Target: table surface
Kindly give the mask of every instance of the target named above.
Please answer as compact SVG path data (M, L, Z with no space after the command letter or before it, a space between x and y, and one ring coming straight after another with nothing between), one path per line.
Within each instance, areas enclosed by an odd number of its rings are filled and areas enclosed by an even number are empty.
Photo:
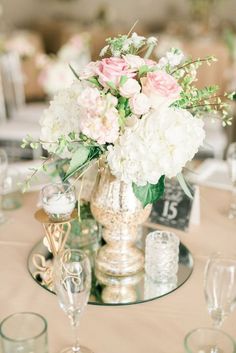
M191 226L188 232L176 231L181 240L193 253L195 264L194 270L188 281L181 287L172 293L157 300L137 305L110 307L89 305L82 317L80 333L81 343L88 346L96 353L184 353L183 340L186 333L194 328L211 325L211 321L206 308L203 291L203 273L207 258L212 253L220 250L229 252L236 247L236 221L227 220L227 213L230 197L229 192L212 188L200 187L201 215L201 224L197 226ZM56 296L41 288L31 277L27 269L27 257L34 244L42 237L43 233L41 226L34 218L38 197L38 193L26 193L24 197L23 207L17 210L5 212L9 220L4 224L0 226L0 269L1 276L0 305L0 319L12 313L22 311L33 311L41 314L48 320L49 352L55 353L72 343L72 335L67 317L59 307ZM226 319L222 329L236 338L236 310Z

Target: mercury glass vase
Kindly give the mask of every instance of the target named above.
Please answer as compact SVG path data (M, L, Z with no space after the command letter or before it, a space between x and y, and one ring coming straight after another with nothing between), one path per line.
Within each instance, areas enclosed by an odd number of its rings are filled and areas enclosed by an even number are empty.
M151 204L143 208L141 203L133 193L132 184L128 184L119 180L111 174L109 168L106 166L100 169L91 198L91 211L94 217L103 227L102 236L106 244L99 249L96 259L96 266L97 270L110 275L117 276L125 276L134 274L142 270L144 266L144 255L142 251L135 246L136 239L138 230L138 226L142 224L148 217L151 211Z

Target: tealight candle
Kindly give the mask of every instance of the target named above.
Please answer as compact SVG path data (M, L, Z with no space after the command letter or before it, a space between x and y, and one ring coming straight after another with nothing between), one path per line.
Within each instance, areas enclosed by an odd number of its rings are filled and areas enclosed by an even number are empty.
M44 210L52 220L63 221L69 219L72 212L75 206L76 199L75 198L75 193L74 188L69 185L65 184L50 184L43 188L42 192L43 196L43 208Z

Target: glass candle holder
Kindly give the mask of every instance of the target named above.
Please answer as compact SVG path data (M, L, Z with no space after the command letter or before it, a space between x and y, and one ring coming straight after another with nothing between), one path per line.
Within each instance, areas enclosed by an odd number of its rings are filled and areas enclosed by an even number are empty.
M186 353L236 353L236 347L235 342L231 336L220 330L212 328L198 328L193 330L187 334L184 340L184 345Z
M42 190L42 205L44 210L52 221L60 222L61 221L65 221L69 219L75 207L76 200L75 189L72 185L63 183L58 183L54 184L50 184L45 186Z
M2 348L2 353L48 353L47 334L47 322L41 315L34 313L26 312L21 313L16 313L7 317L1 322L0 327L1 342Z
M172 280L176 275L178 270L179 252L179 239L174 233L166 231L155 231L148 234L146 238L145 255L145 269L146 273L153 281L158 282L167 282Z
M19 184L23 180L17 170L12 169L7 172L7 174L5 178L4 177L3 186L3 192L2 205L4 210L12 210L21 207L22 203L22 193L20 189Z

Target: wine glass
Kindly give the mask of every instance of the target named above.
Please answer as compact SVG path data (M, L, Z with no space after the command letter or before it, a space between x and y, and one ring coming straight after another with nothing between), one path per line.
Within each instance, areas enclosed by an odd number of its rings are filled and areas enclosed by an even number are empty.
M74 249L65 249L55 259L53 269L53 278L54 288L58 298L60 307L62 308L69 318L73 330L75 342L73 346L65 349L60 353L92 353L92 351L86 347L79 345L78 333L80 317L88 301L91 285L91 268L89 260L86 254L82 251Z
M204 287L205 297L209 312L213 321L213 327L217 328L221 327L224 320L234 309L236 305L236 256L225 256L219 253L212 256L208 261L205 270L204 283Z
M2 201L3 189L3 185L4 179L6 175L8 164L8 160L7 155L4 149L0 149L0 224L4 223L5 219L5 217L2 210Z
M230 144L227 150L226 158L227 160L230 177L232 184L231 202L229 211L228 216L231 220L232 219L236 218L236 142Z
M197 328L188 333L185 337L184 342L184 346L187 353L236 353L236 347L234 339L230 336L224 332L220 330L212 328Z

